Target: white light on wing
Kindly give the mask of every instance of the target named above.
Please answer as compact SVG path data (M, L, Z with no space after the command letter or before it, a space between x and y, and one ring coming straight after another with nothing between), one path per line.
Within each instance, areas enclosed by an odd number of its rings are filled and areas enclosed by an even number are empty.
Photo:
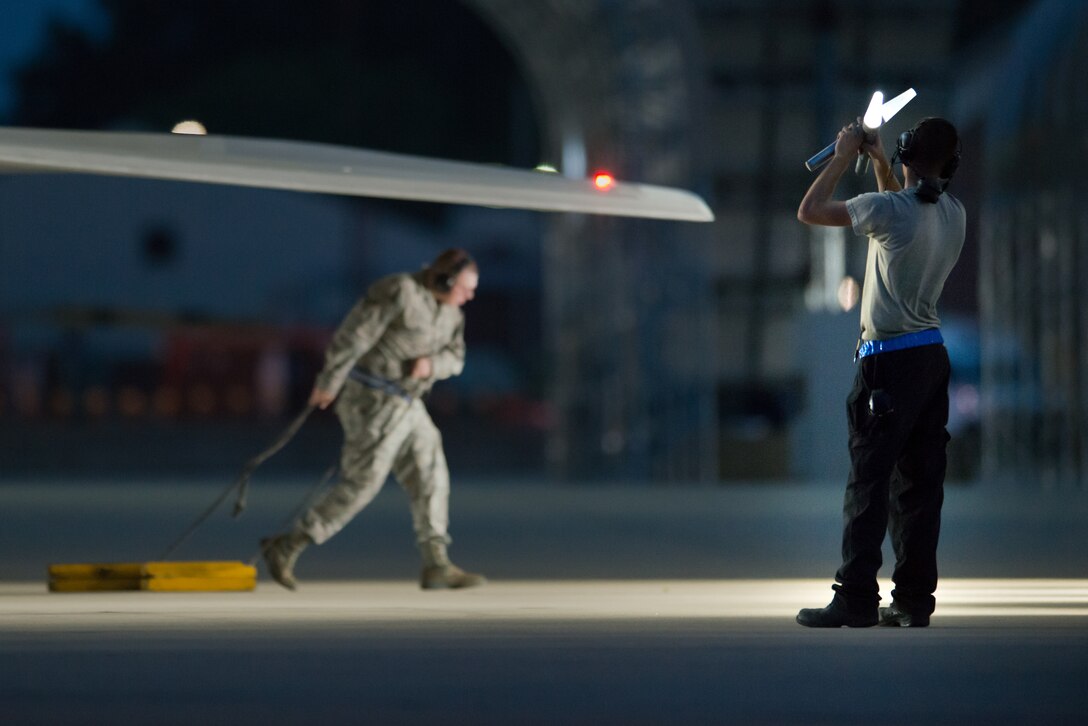
M884 122L888 121L906 105L917 95L915 89L911 88L883 104L881 114Z
M863 123L864 127L871 130L879 128L883 122L882 110L883 106L883 93L877 90L873 95L863 118Z
M176 124L172 129L172 133L176 134L197 135L206 135L207 131L203 124L195 120L185 120Z

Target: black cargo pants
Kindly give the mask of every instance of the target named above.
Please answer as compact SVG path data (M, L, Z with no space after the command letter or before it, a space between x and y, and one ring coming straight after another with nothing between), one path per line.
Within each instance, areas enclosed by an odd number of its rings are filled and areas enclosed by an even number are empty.
M875 354L861 359L847 405L851 467L844 500L843 560L833 587L851 609L865 610L879 603L877 574L882 562L881 547L886 531L890 531L896 560L892 596L907 612L929 615L934 609L937 578L936 558L945 475L950 364L945 346L937 344ZM869 409L872 391L882 391L887 397L877 394L878 410L881 402L892 410L877 416Z

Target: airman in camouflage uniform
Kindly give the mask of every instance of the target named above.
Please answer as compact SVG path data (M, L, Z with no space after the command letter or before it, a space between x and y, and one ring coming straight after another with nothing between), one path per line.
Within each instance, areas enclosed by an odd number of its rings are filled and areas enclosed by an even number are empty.
M453 249L443 252L431 266L414 275L396 274L376 281L339 326L327 350L325 366L317 378L309 403L323 409L333 402L344 432L339 482L302 516L291 532L262 540L262 549L271 577L290 590L297 586L292 570L299 554L310 543L321 544L337 533L376 496L391 471L409 495L414 529L423 560L421 584L424 589L469 587L485 583L484 577L465 572L451 563L447 557L449 476L440 434L420 399L436 381L458 375L464 366L463 312L459 308L473 298L478 281L477 265L465 251Z

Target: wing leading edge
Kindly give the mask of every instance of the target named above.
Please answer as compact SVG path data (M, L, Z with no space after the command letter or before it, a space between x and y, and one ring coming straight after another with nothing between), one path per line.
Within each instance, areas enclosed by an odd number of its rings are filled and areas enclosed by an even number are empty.
M606 191L595 189L592 180L567 179L556 174L382 152L317 143L214 136L36 129L0 127L0 171L54 171L117 175L359 196L537 210L688 221L712 221L714 216L701 197L682 189L619 181Z

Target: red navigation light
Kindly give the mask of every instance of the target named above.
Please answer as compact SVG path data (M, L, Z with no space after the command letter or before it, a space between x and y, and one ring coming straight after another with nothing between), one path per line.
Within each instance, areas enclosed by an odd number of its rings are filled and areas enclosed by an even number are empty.
M611 174L607 172L602 171L596 173L593 178L593 183L598 190L606 191L614 186L615 180Z

